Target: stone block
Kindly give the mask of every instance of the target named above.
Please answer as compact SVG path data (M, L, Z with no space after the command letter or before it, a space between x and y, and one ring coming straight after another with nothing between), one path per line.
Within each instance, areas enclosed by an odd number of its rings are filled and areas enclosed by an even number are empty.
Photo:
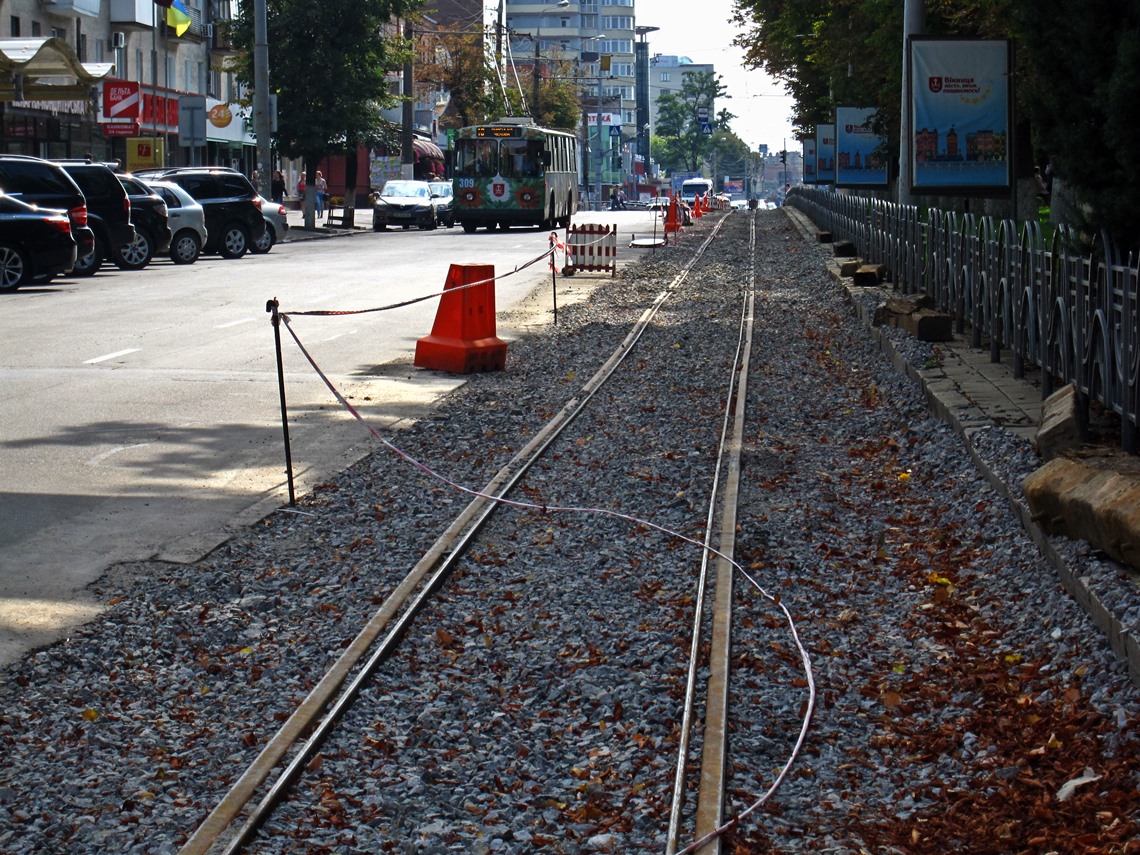
M1083 441L1080 418L1078 414L1076 390L1073 384L1068 384L1050 395L1042 404L1040 426L1036 435L1035 444L1039 455L1046 460L1052 460L1063 452L1079 447Z
M830 243L834 240L831 232L821 230L817 234L817 239L819 243Z
M933 310L923 308L906 315L899 316L898 326L919 340L928 342L949 341L953 338L952 320L950 315Z
M861 287L871 287L879 285L883 280L884 271L882 265L874 264L865 264L858 267L853 275L854 285Z
M1074 461L1060 457L1050 461L1023 479L1022 489L1028 503L1032 519L1048 534L1068 534L1064 516L1061 497L1091 477L1091 472Z
M836 257L848 258L852 258L858 255L857 247L850 241L840 241L833 244L833 252Z
M862 262L857 259L851 259L849 260L845 260L840 263L840 276L847 278L852 278L862 263Z

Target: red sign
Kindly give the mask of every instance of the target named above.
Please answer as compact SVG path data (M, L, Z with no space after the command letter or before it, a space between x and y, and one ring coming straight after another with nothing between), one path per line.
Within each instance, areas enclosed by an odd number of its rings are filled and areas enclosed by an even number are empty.
M139 83L127 81L106 81L103 85L103 114L106 119L126 119L137 120L142 114L142 103Z
M139 122L117 122L115 123L105 123L101 125L104 135L108 137L122 137L137 136L139 132Z

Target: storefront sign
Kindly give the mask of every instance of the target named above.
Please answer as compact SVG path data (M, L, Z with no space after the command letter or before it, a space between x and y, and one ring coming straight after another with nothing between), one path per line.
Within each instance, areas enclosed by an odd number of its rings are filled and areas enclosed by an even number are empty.
M100 127L104 135L108 137L124 137L137 136L140 127L138 122L113 122L102 124Z
M128 81L104 81L103 86L103 116L108 119L135 120L141 116L142 110L142 101L139 83Z

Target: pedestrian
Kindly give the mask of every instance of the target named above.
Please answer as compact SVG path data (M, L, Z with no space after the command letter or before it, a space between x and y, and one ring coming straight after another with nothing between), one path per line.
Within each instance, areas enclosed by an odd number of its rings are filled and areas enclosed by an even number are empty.
M618 204L618 197L616 188L611 187L609 199L610 205L610 210L617 210Z
M624 188L618 189L618 205L619 209L624 210L626 209L626 196Z
M298 179L297 188L297 193L303 201L306 191L306 177L303 172Z
M316 215L318 219L323 215L324 209L327 199L327 183L323 176L322 172L318 170L316 173L315 183L316 197Z
M271 186L271 200L277 203L282 203L284 199L286 185L283 173L279 169L274 171Z

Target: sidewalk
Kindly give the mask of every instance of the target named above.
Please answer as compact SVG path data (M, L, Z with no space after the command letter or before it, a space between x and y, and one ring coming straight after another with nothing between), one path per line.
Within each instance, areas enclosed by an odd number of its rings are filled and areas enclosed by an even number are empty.
M1114 650L1126 664L1134 684L1140 685L1140 627L1127 622L1140 602L1140 572L1125 567L1123 575L1112 572L1116 565L1106 558L1099 562L1105 572L1090 573L1085 566L1078 567L1067 558L1071 550L1061 548L1066 538L1051 538L1037 525L1022 494L1020 482L1010 484L993 459L978 444L979 433L994 427L1004 428L1021 439L1036 453L1034 444L1042 409L1040 371L1027 367L1024 378L1014 377L1012 352L1001 352L1001 362L992 362L988 349L974 349L966 338L956 333L952 341L935 343L938 357L928 366L914 366L887 335L872 323L873 306L895 293L888 282L878 287L855 287L851 278L841 276L841 259L827 259L828 274L844 288L859 317L898 371L908 374L923 389L932 412L955 429L963 437L977 466L990 483L1005 497L1044 556L1055 569L1063 585L1106 636ZM808 241L818 242L818 228L798 209L786 207L782 209L796 228Z
M370 232L372 221L372 212L370 208L356 208L355 227L350 229L339 227L325 226L325 216L315 220L315 228L311 230L304 228L304 216L301 210L287 209L288 234L282 242L287 243L302 241L324 239L334 237L343 237Z

